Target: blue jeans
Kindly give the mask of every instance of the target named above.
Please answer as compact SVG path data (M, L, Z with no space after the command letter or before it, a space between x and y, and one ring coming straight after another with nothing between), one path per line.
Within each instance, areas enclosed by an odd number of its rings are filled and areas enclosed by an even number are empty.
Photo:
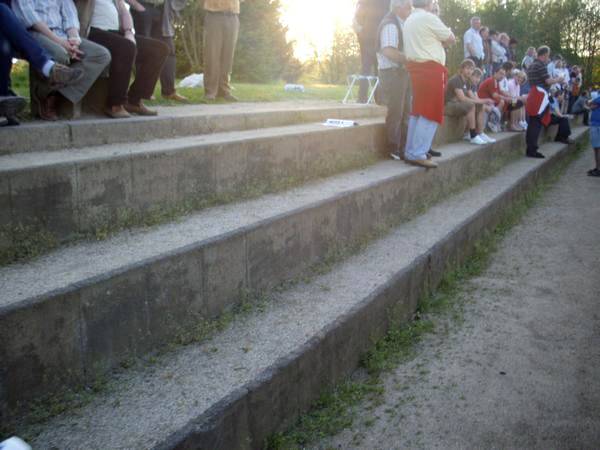
M5 96L9 94L10 78L10 72L12 65L12 59L16 53L27 60L35 70L41 71L50 58L44 49L40 46L17 18L6 3L3 0L0 4L0 96Z

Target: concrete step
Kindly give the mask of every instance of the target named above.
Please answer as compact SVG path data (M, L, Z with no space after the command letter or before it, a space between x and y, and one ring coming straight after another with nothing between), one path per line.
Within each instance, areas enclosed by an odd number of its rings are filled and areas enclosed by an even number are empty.
M276 295L264 310L240 319L206 343L187 346L166 355L153 365L119 374L107 391L100 394L85 407L66 413L32 429L20 430L22 435L33 436L33 448L90 449L170 449L174 448L217 449L261 448L265 437L289 424L313 402L323 390L349 375L356 367L363 352L372 345L373 339L383 335L392 320L410 320L424 291L437 285L447 269L466 259L484 233L498 223L506 210L569 153L568 145L545 144L542 151L549 157L545 160L518 159L476 185L430 208L424 213L394 229L359 253L338 264L327 274L318 276ZM420 205L419 191L434 190L441 180L452 178L451 166L472 157L471 169L486 163L473 155L483 155L496 159L501 149L478 149L450 148L439 172L418 173L411 181L426 180L418 188L410 189L405 199ZM575 137L583 139L588 131L578 128ZM395 210L394 202L384 206ZM453 174L465 176L465 170ZM371 220L384 219L373 215Z
M200 209L204 205L217 204L297 185L305 181L364 166L382 157L385 141L383 118L358 119L360 125L349 128L330 128L317 123L221 133L173 139L164 139L141 143L117 144L41 153L25 153L0 157L0 205L5 212L0 219L0 232L4 230L5 239L0 239L0 249L18 245L23 226L30 230L29 234L44 234L61 243L79 236L95 235L98 231L121 229L144 222L144 217L159 215L171 216L177 212Z
M385 115L385 108L366 105L344 105L336 102L320 101L295 102L257 103L243 103L223 105L194 105L171 107L158 107L159 115L155 117L135 117L125 120L102 118L91 118L51 123L34 122L15 127L1 129L0 155L27 152L39 152L116 143L145 142L156 139L163 139L221 132L257 129L323 121L328 118L350 119L381 117Z
M0 269L0 358L5 369L0 375L0 405L15 405L19 400L90 380L132 357L137 357L179 338L203 319L214 317L241 301L245 292L260 292L297 277L344 245L367 237L391 224L405 220L451 192L490 174L522 152L524 135L500 134L496 145L477 147L461 143L444 146L439 170L428 171L392 161L381 162L370 167L311 183L299 188L249 201L207 209L177 222L152 229L121 233L105 241L82 243L61 249L37 260Z

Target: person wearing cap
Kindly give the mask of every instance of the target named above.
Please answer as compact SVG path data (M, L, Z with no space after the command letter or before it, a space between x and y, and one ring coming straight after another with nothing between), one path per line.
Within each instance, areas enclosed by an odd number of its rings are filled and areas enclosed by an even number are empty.
M436 164L428 160L428 153L431 147L438 126L443 123L445 93L448 76L448 72L445 66L446 54L444 47L455 43L456 39L453 33L437 16L432 13L433 0L413 0L414 11L406 20L403 30L403 36L407 61L406 66L410 75L413 95L412 107L405 150L405 162L428 168L436 168Z

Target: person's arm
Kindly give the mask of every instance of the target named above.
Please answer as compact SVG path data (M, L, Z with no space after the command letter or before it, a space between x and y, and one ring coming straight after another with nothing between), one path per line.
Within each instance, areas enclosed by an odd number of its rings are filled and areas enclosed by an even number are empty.
M382 49L381 54L397 64L406 64L406 55L398 49L399 39L397 27L392 24L388 24L381 30L380 41Z
M465 33L464 38L465 43L469 56L474 56L476 51L473 42L473 37L470 29Z
M124 33L124 37L134 43L136 43L135 36L133 32L133 20L131 14L129 10L125 5L124 0L117 0L117 6L119 14L120 22L120 30Z
M445 46L450 46L456 43L456 38L451 29L444 24L439 17L432 14L429 22L429 26L431 30L439 41Z
M467 92L467 96L471 101L473 103L483 105L490 105L490 106L494 104L494 101L491 99L483 99L479 98L476 92L470 90Z

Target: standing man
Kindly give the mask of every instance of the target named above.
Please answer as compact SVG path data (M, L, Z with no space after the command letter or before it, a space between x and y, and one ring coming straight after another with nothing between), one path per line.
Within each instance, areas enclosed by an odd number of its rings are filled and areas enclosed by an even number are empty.
M483 61L485 57L484 46L482 37L480 33L481 27L481 19L478 17L473 17L470 22L472 26L464 33L464 55L465 59L471 59L479 69L483 67Z
M379 48L378 37L378 31L380 23L386 14L390 11L390 0L359 0L357 4L353 25L354 30L357 35L360 48L361 60L361 75L366 76L371 76L377 72L377 67L378 61L377 52ZM368 84L367 80L360 80L359 89L359 103L366 103L368 99Z
M204 0L205 17L204 24L204 45L203 49L204 67L204 85L205 93L204 100L213 102L218 96L228 101L238 101L236 97L231 94L230 77L232 71L235 48L237 41L240 26L239 17L241 0Z
M548 90L553 84L563 82L563 78L551 78L547 68L550 57L550 48L546 46L542 46L537 51L537 58L530 66L527 73L531 89L527 99L526 110L528 118L528 125L526 137L527 145L526 156L534 158L546 158L543 154L538 151L538 142L539 136L542 126L548 126L551 122L551 117L549 105Z
M445 67L446 55L444 46L454 44L456 40L454 34L437 16L432 13L433 0L413 0L414 11L405 22L403 33L408 72L411 79L413 94L412 108L405 151L405 161L412 164L428 168L434 168L438 166L427 159L427 154L432 144L438 125L443 123L444 113L444 100L448 74Z
M182 102L186 102L187 98L177 93L175 88L176 64L176 58L174 40L175 33L174 20L178 17L180 12L185 6L186 0L140 0L141 8L134 4L131 9L136 35L154 38L163 42L169 47L169 53L163 67L160 75L161 91L161 95L164 99Z
M404 159L404 148L408 125L408 117L410 110L410 78L405 66L406 60L402 31L403 24L413 10L411 0L391 0L392 11L383 20L379 28L379 49L377 53L377 59L382 86L384 102L387 106L386 125L388 147L392 158L396 160Z

